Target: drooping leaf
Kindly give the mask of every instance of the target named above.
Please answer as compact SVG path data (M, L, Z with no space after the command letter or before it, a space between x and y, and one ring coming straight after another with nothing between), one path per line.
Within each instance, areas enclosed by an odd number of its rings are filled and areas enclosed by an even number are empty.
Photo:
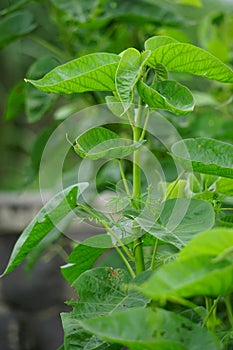
M14 86L10 92L7 97L6 104L6 110L4 115L4 119L7 120L11 120L16 118L20 116L24 109L25 91L25 84L22 80Z
M171 149L173 158L179 162L180 162L184 169L200 173L215 175L229 178L233 178L233 145L220 141L212 139L206 138L197 138L195 139L188 139L179 141L173 145Z
M77 154L84 158L89 158L95 160L101 158L122 158L127 156L142 145L143 141L132 143L132 141L128 139L124 139L120 138L117 134L105 128L101 127L90 129L86 132L78 137L75 144L74 148Z
M18 38L26 34L31 32L35 27L34 20L32 13L28 11L24 10L25 11L20 11L8 14L3 18L1 19L0 24L0 48L1 48Z
M7 266L2 276L7 274L20 264L24 259L31 251L35 247L40 243L43 238L55 228L61 231L65 229L74 217L73 209L77 206L77 198L87 186L87 183L82 183L70 186L63 191L54 196L39 212L31 222L25 229L15 245Z
M166 201L160 210L161 210L159 221L155 221L150 212L142 215L138 216L136 220L140 227L160 240L173 245L180 249L184 246L198 233L204 230L210 229L214 224L215 215L211 203L197 199L179 198L174 198Z
M115 74L120 57L118 55L107 53L94 53L79 58L57 67L47 74L40 80L34 80L26 79L26 81L31 83L36 87L46 92L57 93L79 93L87 91L110 91L115 90L115 84L114 82Z
M148 61L148 64L154 67L159 63L164 65L168 71L175 71L184 72L223 82L228 83L233 82L233 72L231 68L226 65L221 61L217 58L208 52L198 47L185 43L173 43L165 45L159 47L152 52Z
M169 311L158 308L154 310L150 308L140 308L117 312L101 317L97 317L90 319L80 321L81 325L88 331L108 341L121 344L132 350L166 350L170 349L175 350L197 350L197 338L202 347L209 350L215 350L219 349L213 336L196 324L191 322L186 318Z
M133 94L134 88L136 84L142 73L142 70L148 59L150 55L150 52L145 52L141 55L139 51L133 48L129 48L122 53L121 58L119 64L117 68L115 80L116 84L116 90L120 100L124 107L124 113L127 111L133 101Z
M139 81L138 85L138 89L139 93L142 98L151 108L164 109L179 115L182 114L186 114L194 109L194 101L193 97L191 93L187 88L175 81L163 80L165 81L159 81L154 85L150 87L141 81Z

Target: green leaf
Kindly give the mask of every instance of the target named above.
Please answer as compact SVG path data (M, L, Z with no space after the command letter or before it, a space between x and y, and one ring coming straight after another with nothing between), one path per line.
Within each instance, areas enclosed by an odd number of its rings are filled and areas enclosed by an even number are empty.
M63 313L61 316L65 333L65 344L70 344L78 346L70 349L83 349L85 344L85 349L94 349L104 342L92 335L88 335L82 327L80 321L84 319L106 314L127 308L131 308L139 306L144 306L148 301L148 299L142 296L136 291L128 291L126 285L130 281L130 277L124 270L118 269L115 270L108 267L97 268L87 271L80 275L78 279L73 284L79 296L79 300L69 302L74 308L73 313L67 314ZM93 347L89 347L91 343Z
M233 145L220 141L212 139L206 138L198 138L194 139L186 139L178 142L173 145L171 149L173 158L179 162L186 170L201 173L215 175L229 178L233 178Z
M50 200L39 212L31 222L25 229L15 245L7 266L2 276L6 275L10 272L23 261L26 256L30 253L32 249L38 245L46 235L50 233L55 228L62 231L66 228L73 218L74 216L73 210L77 205L77 197L84 191L88 184L86 183L81 183L79 184L70 186L63 191L59 193Z
M155 36L150 38L145 41L145 50L149 50L153 51L162 46L167 45L173 43L177 43L178 41L173 38L165 36Z
M22 80L14 86L10 92L7 97L6 104L6 110L4 115L4 119L7 120L11 120L16 118L20 116L20 114L24 111L24 107L25 103L24 104L25 96L25 84Z
M26 104L26 113L28 122L35 122L41 119L44 115L54 104L58 97L57 95L45 93L37 89L32 85L26 84L25 92ZM34 79L39 79L50 70L54 68L58 63L57 59L52 56L45 56L40 58L31 65L27 74L29 78Z
M127 111L133 101L133 96L134 98L133 92L136 84L138 80L142 74L142 70L148 59L150 55L150 52L145 52L141 55L139 51L133 48L126 49L121 55L121 59L117 68L115 80L117 94L124 107L124 113Z
M233 72L231 68L226 65L221 61L217 58L208 52L198 47L185 43L172 43L165 45L159 47L152 52L149 59L147 63L153 67L160 63L164 65L168 71L173 71L184 72L227 83L233 83Z
M163 81L159 81L154 85L150 87L141 81L139 81L138 86L138 91L143 100L147 103L149 107L154 108L166 110L179 115L186 114L194 109L194 101L193 97L191 93L187 88L175 81L165 80Z
M171 312L158 308L154 310L150 308L139 308L113 313L106 316L93 318L88 320L82 320L80 323L86 330L108 341L121 344L132 350L197 350L197 338L203 349L214 350L219 349L215 342L214 337L198 325L193 323L186 318Z
M107 105L109 109L114 115L123 119L127 119L128 121L128 117L127 115L124 111L124 107L120 100L113 96L106 96L105 98ZM130 108L130 109L133 113L134 106L133 103Z
M223 227L226 227L233 228L233 215L226 215L222 216L219 220L218 218L216 222L217 226Z
M205 255L219 258L220 256L224 257L224 253L225 254L231 250L233 253L233 230L225 228L214 228L214 229L207 231L201 233L195 237L190 241L188 245L182 249L179 255L179 259L183 259L194 256L200 255L204 256Z
M5 17L1 19L0 24L0 48L2 48L11 42L24 35L31 32L35 27L35 24L33 23L34 19L30 11L19 11L14 13L5 16Z
M107 250L104 248L97 248L90 246L86 245L84 240L83 244L79 244L73 251L69 257L68 260L68 264L61 267L61 271L65 279L71 284L84 272L87 270L92 268L95 261Z
M190 297L198 295L202 295L215 297L219 295L227 295L233 291L233 261L232 257L233 253L233 230L222 228L218 228L200 234L193 239L181 252L177 260L166 265L157 270L149 280L140 287L141 292L152 299L171 299L175 297Z
M0 11L0 15L3 16L10 13L15 11L24 5L31 0L19 0L17 1L11 5L4 9Z
M120 138L117 134L105 128L101 127L97 127L89 130L78 137L75 144L74 148L77 154L84 158L88 158L94 160L102 158L122 158L127 156L137 149L142 145L143 141L132 143L131 144L131 140L125 139Z
M118 55L107 53L93 53L71 61L54 69L39 80L34 80L26 79L26 81L31 83L36 87L46 92L57 93L79 93L87 91L110 91L115 90L115 85L114 80L117 67L120 58Z
M216 192L226 195L231 196L233 196L233 179L227 178L220 178L216 183Z
M161 208L161 213L158 221L156 222L151 213L145 213L136 219L140 227L160 240L173 245L180 249L184 246L198 233L204 230L210 229L214 224L215 215L211 203L197 199L177 198L166 200Z

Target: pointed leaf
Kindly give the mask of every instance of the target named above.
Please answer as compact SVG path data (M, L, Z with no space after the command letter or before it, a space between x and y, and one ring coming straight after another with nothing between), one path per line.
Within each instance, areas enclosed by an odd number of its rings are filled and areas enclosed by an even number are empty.
M109 315L81 321L81 325L88 331L108 341L121 344L132 350L197 350L197 337L198 339L198 344L207 350L215 350L219 349L215 342L214 337L198 325L190 321L186 318L171 312L158 308L154 310L150 308L138 308L114 313Z
M141 81L138 84L138 90L140 95L143 99L148 105L149 107L154 108L167 110L174 113L179 115L182 114L186 114L194 109L194 101L193 97L191 93L187 88L180 84L175 81L163 80L165 81L160 81L156 84L150 87Z
M37 246L46 235L52 231L55 227L61 231L66 228L73 218L74 213L72 211L77 205L77 196L87 187L88 183L82 183L70 186L63 191L59 193L48 202L39 212L36 216L31 222L25 229L15 245L9 261L7 266L2 276L7 274L11 271L23 261L26 256L30 253L33 248Z
M148 61L148 64L154 67L159 63L163 64L169 71L174 71L190 73L196 75L215 80L227 83L233 83L233 72L231 68L226 65L221 61L217 58L208 52L198 47L194 46L190 44L182 43L172 43L170 44L161 46L152 52Z
M194 139L188 139L180 141L174 144L171 149L173 158L179 162L186 170L200 173L209 174L230 178L233 178L233 145L220 141L212 139L206 138L198 138Z
M205 201L196 199L180 198L173 198L175 199L170 199L165 202L160 216L159 221L155 222L153 216L149 213L137 218L136 220L142 229L159 239L175 246L180 249L188 243L192 239L194 235L204 230L210 229L214 225L215 215L211 204Z
M124 113L127 111L133 101L133 91L136 84L142 73L142 69L149 57L150 52L145 52L141 55L139 51L133 48L129 48L122 53L120 62L117 68L115 82L116 80L116 90L118 94L119 98L122 103L124 107Z
M98 127L89 130L77 138L74 148L77 154L84 158L89 158L94 160L102 158L122 158L127 156L132 153L142 145L143 141L132 143L132 141L128 139L124 139L120 138L117 134L107 129L102 127Z
M46 92L57 93L65 93L69 94L74 92L79 93L87 91L110 91L115 90L115 84L114 82L115 74L120 57L118 55L107 53L94 53L79 58L57 67L47 74L40 80L34 80L26 79L26 81L31 83L36 87Z

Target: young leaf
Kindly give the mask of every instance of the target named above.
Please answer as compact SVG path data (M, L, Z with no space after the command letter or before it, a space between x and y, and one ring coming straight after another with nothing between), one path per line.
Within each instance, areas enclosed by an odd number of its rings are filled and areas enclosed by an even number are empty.
M150 38L145 41L145 50L149 50L153 51L160 47L161 46L167 45L173 43L178 43L178 41L173 38L165 36L155 36Z
M142 145L143 141L133 143L129 140L120 138L117 134L105 128L101 127L97 127L89 130L77 138L74 148L77 154L84 158L88 158L94 160L102 158L122 158L127 156Z
M120 58L117 54L103 53L94 53L79 58L57 67L47 74L40 80L34 80L26 79L26 81L31 83L40 90L53 93L64 93L68 94L73 93L79 93L87 91L110 91L115 90L115 85L114 80L117 67Z
M194 139L188 139L179 141L173 145L171 149L173 158L179 162L180 162L184 169L200 173L209 174L220 176L228 178L233 178L233 145L220 141L212 139L206 138L198 138Z
M185 114L193 110L194 106L194 101L193 97L191 93L187 88L175 81L163 80L165 81L159 81L154 85L150 87L141 81L139 81L138 86L138 91L143 100L147 103L149 107L154 108L160 109L167 110L178 115Z
M115 80L116 84L116 90L120 100L124 107L124 113L127 111L133 101L133 91L136 84L142 73L143 66L145 65L150 55L150 52L144 52L141 56L140 52L133 48L129 48L122 53L120 62L117 68Z
M173 245L179 249L186 245L196 234L204 230L210 229L214 224L215 215L211 204L206 201L203 201L198 199L178 198L170 199L165 202L160 216L159 221L155 222L154 218L150 213L139 216L136 220L142 229L154 236L160 240Z
M215 350L219 349L213 336L196 324L186 318L169 311L158 308L154 310L150 308L141 308L139 307L134 309L121 311L104 316L80 321L80 323L86 331L90 332L108 341L121 344L132 350L166 350L170 349L175 350L197 350L197 339L204 349L209 350Z
M27 255L31 252L31 250L39 244L43 238L55 228L62 230L67 227L70 222L73 218L73 215L68 214L73 214L72 210L77 206L77 197L84 191L88 184L86 183L81 183L79 184L70 186L63 191L59 193L50 200L39 212L31 222L25 229L20 237L16 243L10 258L7 266L2 276L6 275L22 262Z
M173 71L184 72L227 83L233 83L233 72L231 68L226 65L221 61L217 58L208 52L198 47L194 46L190 44L182 43L173 43L165 45L159 47L152 52L147 63L154 68L159 63L164 65L169 71Z

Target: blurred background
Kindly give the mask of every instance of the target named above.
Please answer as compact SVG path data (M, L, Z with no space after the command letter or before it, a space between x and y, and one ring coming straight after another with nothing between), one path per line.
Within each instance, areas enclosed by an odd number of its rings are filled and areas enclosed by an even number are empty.
M44 147L51 134L60 123L74 113L86 107L105 102L105 93L95 92L63 96L44 93L25 83L24 78L38 79L58 65L86 54L100 51L118 53L131 46L143 51L143 44L146 39L155 35L171 36L179 41L194 44L207 50L227 64L233 67L233 0L227 0L52 0L0 0L0 65L1 69L0 92L0 161L0 266L2 271L6 263L15 241L26 225L41 206L38 177L39 166ZM66 309L63 302L71 292L60 277L59 267L65 260L69 251L68 242L61 238L44 255L44 259L37 261L37 256L31 257L30 264L25 267L29 270L33 268L33 274L25 275L24 268L20 268L13 274L0 282L0 350L55 350L62 341L62 332L59 319L59 312ZM170 114L165 115L183 138L201 136L213 138L233 143L233 103L232 98L233 86L179 73L179 81L188 86L193 93L196 101L195 111L185 116L176 117ZM155 143L152 147L165 170L167 180L173 180L173 173L165 151L161 145ZM110 184L117 181L117 175L111 167L106 166L97 179L100 192L105 186L107 177ZM64 167L64 177L70 178L76 159L71 153ZM48 330L49 326L53 331L53 338ZM54 173L53 181L55 187L56 177ZM42 190L52 190L48 187Z

